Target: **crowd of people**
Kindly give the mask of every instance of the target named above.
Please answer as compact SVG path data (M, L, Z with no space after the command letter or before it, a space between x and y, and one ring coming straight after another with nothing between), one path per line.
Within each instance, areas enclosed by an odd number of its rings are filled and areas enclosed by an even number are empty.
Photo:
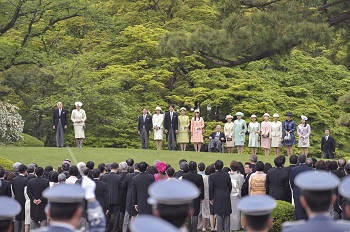
M135 163L131 158L118 164L114 163L108 164L101 163L96 166L93 161L83 162L74 165L68 160L64 160L58 170L54 170L52 166L39 167L35 164L24 165L17 162L13 166L13 170L5 170L0 167L0 196L12 197L21 205L21 212L15 216L14 231L19 232L40 228L47 225L52 218L45 210L50 201L58 201L53 197L45 197L44 192L61 184L72 185L91 186L86 179L91 180L95 188L87 199L95 198L101 207L106 223L106 231L129 231L130 221L138 215L153 215L155 209L152 197L165 202L157 205L158 214L163 214L162 218L170 222L177 228L185 228L185 220L189 214L188 230L192 232L200 230L205 231L237 231L249 227L242 218L241 212L246 206L240 206L241 198L247 196L260 196L267 195L275 200L280 200L292 203L295 207L295 214L296 220L306 220L315 216L310 213L311 207L316 207L316 213L321 213L331 220L349 220L345 210L348 206L346 191L340 194L333 185L350 174L350 163L341 157L338 162L318 160L301 155L290 155L289 160L290 166L285 166L286 159L283 155L275 157L273 165L259 161L257 156L253 154L248 161L244 163L233 161L227 166L219 159L213 164L207 165L193 161L188 162L183 159L179 161L179 170L164 162L156 160L152 166L144 162ZM310 177L312 181L305 188L298 178L302 173L309 172L321 174L328 173L319 183ZM92 219L89 215L88 204L84 204L78 227L83 231L87 231L91 226ZM155 182L174 182L160 192L150 190ZM190 182L194 187L196 194L183 188L176 187L177 182ZM329 175L335 180L328 190L324 185ZM175 209L188 211L182 218ZM178 199L187 195L196 197ZM305 200L306 192L309 201L308 206ZM294 226L287 224L286 231ZM315 190L309 189L313 182ZM169 206L162 209L163 204ZM324 205L317 208L318 203ZM71 194L68 191L67 200ZM263 225L268 226L267 220ZM175 191L180 191L176 196Z

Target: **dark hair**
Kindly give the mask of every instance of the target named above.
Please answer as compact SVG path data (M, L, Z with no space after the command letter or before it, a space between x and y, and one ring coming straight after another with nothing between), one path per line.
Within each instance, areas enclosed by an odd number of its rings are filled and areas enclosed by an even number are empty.
M190 209L190 205L189 204L177 205L170 205L158 204L157 207L160 217L161 218L175 226L175 227L180 228L184 225L184 223L187 218Z
M133 165L134 169L140 170L139 169L139 163L136 163Z
M130 167L134 165L134 160L132 158L128 158L126 161L126 163L129 165L127 166L131 166Z
M158 171L156 167L154 166L148 166L146 172L149 174L153 175L157 173L158 173ZM140 171L142 172L141 169Z
M290 164L297 164L298 160L298 156L293 154L293 155L290 156L289 159Z
M142 110L149 110L145 107L143 107Z
M189 170L193 172L197 170L197 163L194 161L190 161L189 166Z
M53 167L50 165L49 165L45 167L44 172L44 177L48 179L48 177L50 172L53 171Z
M140 171L141 172L145 172L147 170L148 164L145 162L140 162L138 166Z
M115 169L116 169L120 166L118 164L114 162L115 163L112 163L110 167L112 169L110 170Z
M0 168L0 178L3 178L5 174L5 171L3 167L1 165Z
M299 163L305 163L307 157L305 156L307 155L302 154L300 155L299 155L298 159Z
M344 166L344 170L348 176L350 173L350 164L347 164Z
M225 172L229 173L231 170L229 167L224 167L222 170Z
M202 162L198 164L198 170L202 172L205 170L205 164Z
M245 165L249 165L249 168L252 168L252 164L249 162L245 162Z
M307 120L305 120L304 128L305 127L307 126Z
M9 172L8 176L7 176L6 180L11 182L16 176L17 175L13 172Z
M98 166L98 168L97 169L101 172L99 173L103 173L105 170L105 164L104 163L100 163Z
M311 158L313 163L313 166L314 168L317 161L317 159L315 158Z
M328 128L326 128L325 131L328 130L330 133L330 129Z
M285 164L286 160L285 156L281 155L277 156L281 159L282 165L283 166Z
M107 163L105 166L105 170L108 174L111 170L111 164Z
M243 176L245 174L244 167L242 162L238 162L239 173L240 172Z
M86 167L91 170L94 169L94 162L93 161L89 161L86 163Z
M346 160L343 158L339 158L338 162L338 166L341 168L345 168L344 167L346 164Z
M181 159L179 162L179 166L182 162L186 162L187 164L187 160L185 159Z
M93 178L99 178L99 177L101 173L99 169L94 169L93 168L92 173Z
M180 169L183 170L186 174L189 170L189 166L188 163L184 161L185 162L181 162L180 165Z
M264 163L262 161L258 161L256 164L256 171L263 171L264 169Z
M224 165L222 161L221 160L217 160L215 163L215 166L216 170L222 171L220 170L222 170Z
M238 171L239 169L238 163L235 161L231 161L230 167L232 171Z
M331 161L331 165L330 166L332 171L333 171L337 170L338 166L338 165L337 161L333 161L335 160Z
M79 176L79 171L77 167L78 166L74 166L74 165L70 167L69 170L69 175L71 176L75 176L75 177Z
M327 212L331 203L332 195L332 190L318 191L303 191L302 189L301 193L305 198L308 205L311 211L315 213Z
M278 158L277 156L274 160L274 163L276 167L282 167L283 163L282 159L280 159L282 158L278 156Z
M8 231L10 227L11 224L12 226L12 220L4 220L0 221L0 231Z
M254 216L250 215L245 215L246 221L247 223L249 228L253 231L261 231L267 227L269 221L270 215L271 214L267 214L265 215Z
M175 108L174 104L169 104L168 108L173 107L171 108Z
M170 167L169 167L166 172L169 178L170 176L170 178L174 177L175 173L175 172L174 168Z
M65 163L64 163L60 166L62 166L62 170L65 171L69 171L69 166L70 168L69 164Z
M82 170L84 176L88 176L90 171L90 169L86 167L83 167Z
M23 164L21 164L18 169L19 173L21 173L21 174L25 173L26 170L27 172L27 166Z
M322 170L329 171L329 169L326 164L323 160L320 160L316 162L315 167L316 170Z
M72 218L74 214L81 205L81 203L57 203L51 202L50 205L49 209L50 213L50 217L55 220L68 220Z
M264 168L263 172L265 173L269 172L267 171L270 170L272 167L272 165L268 162L266 162L264 166Z
M41 176L39 177L43 176L44 172L44 169L42 167L38 167L35 171L36 176Z
M51 174L51 182L58 183L58 177L59 173L55 171Z

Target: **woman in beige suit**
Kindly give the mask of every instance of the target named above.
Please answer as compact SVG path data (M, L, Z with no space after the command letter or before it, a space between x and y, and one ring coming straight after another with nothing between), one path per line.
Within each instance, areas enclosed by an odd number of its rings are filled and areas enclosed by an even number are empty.
M271 131L270 135L271 143L271 148L275 149L274 150L275 156L278 156L280 151L281 144L283 132L282 134L282 124L279 120L279 116L278 114L274 114L273 117L273 122L271 122Z
M71 115L71 119L73 123L74 127L75 136L77 147L78 148L82 148L83 139L85 138L85 133L84 135L85 127L86 115L84 110L82 108L81 110L82 103L80 102L75 102L76 109L73 110Z

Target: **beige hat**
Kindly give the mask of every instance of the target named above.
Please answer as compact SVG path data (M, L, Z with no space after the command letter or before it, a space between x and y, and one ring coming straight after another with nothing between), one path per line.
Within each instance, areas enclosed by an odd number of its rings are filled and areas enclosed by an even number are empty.
M231 115L227 115L225 119L227 120L229 118L233 119L233 116Z
M267 113L266 112L263 116L265 117L266 116L270 117L271 116Z
M258 117L254 114L250 116L252 117L250 118L256 118Z
M161 107L157 106L155 109L155 111L159 110L160 112L162 110Z
M186 113L187 109L185 107L181 107L180 109L180 113L181 111L185 111Z
M75 102L75 106L80 106L81 107L83 105L82 102Z
M200 113L200 111L201 110L198 109L194 110L194 113L198 113L196 112Z
M279 114L276 113L274 114L273 115L274 118L279 118Z

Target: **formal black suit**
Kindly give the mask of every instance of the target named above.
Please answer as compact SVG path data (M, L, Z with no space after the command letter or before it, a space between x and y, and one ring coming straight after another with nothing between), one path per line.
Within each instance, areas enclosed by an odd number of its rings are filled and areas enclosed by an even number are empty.
M321 149L323 153L323 158L329 159L333 159L334 158L334 154L336 147L335 141L333 137L329 135L327 140L326 141L326 136L323 136L321 142Z
M248 195L249 185L249 179L251 175L254 172L249 172L251 173L247 173L245 177L245 179L242 185L241 190L241 195L242 197Z
M28 173L27 177L28 181L36 177L34 173Z
M41 222L45 220L46 218L45 208L47 204L47 199L42 196L42 192L47 188L49 187L49 181L41 177L37 177L28 181L27 192L28 196L30 199L30 215L31 219L35 222ZM33 200L38 200L39 198L42 202L38 205L34 204Z
M148 149L149 133L152 130L153 126L152 120L152 116L143 114L139 117L138 124L138 131L140 134L141 139L141 143L142 149Z
M332 173L336 175L336 177L337 175L339 179L340 177L340 179L346 176L346 174L344 170L344 168L340 167L336 170L332 171Z
M172 115L173 115L171 118L171 113L169 112L165 113L164 118L164 129L168 131L166 135L166 139L168 143L168 150L175 150L176 132L178 129L178 115L173 110Z
M118 183L120 190L120 200L121 202L120 211L123 215L124 214L126 209L126 202L127 188L126 175L129 173L127 172L123 172L118 176L120 176L119 183Z
M65 126L67 126L68 120L68 111L62 108L61 115L59 115L59 109L56 109L54 112L52 121L52 125L55 126L55 130L57 130L58 125L59 121L64 129Z
M150 204L148 204L147 200L149 197L148 191L148 187L152 184L154 180L153 176L145 172L139 174L132 179L133 183L132 186L133 191L132 189L133 204L138 206L138 214L152 214L152 208Z
M3 179L0 179L0 196L5 196L12 197L12 193L11 186L10 182Z
M283 170L285 170L288 174L288 180L290 180L291 170L297 166L298 165L292 164L291 164L288 166L283 168ZM292 203L292 193L290 183L289 185L289 191L285 194L287 194L286 197L287 201L290 203Z
M195 172L190 171L190 172L187 173L183 175L182 179L185 180L187 180L191 182L195 185L196 185L200 192L200 194L193 202L194 211L193 215L196 216L198 216L200 211L200 201L204 199L204 186L203 179L202 175L198 174Z
M102 208L104 213L106 213L107 210L109 210L109 199L108 188L106 183L101 181L98 179L94 179L94 180L96 184L95 194L96 198L100 204Z
M25 219L25 202L24 189L27 185L28 181L27 177L26 177L22 175L19 175L13 179L11 183L13 192L15 197L15 200L17 200L21 206L22 210L21 211L16 217L16 221L24 221Z
M288 196L287 192L290 192L289 182L289 178L288 173L281 168L276 167L271 169L267 172L265 185L266 189L266 194L269 195L277 200L281 200L286 201L290 200L287 198Z
M132 191L133 181L132 183L133 178L139 174L139 172L135 172L131 173L127 173L125 181L126 181L125 185L127 186L127 190L126 205L126 211L130 214L128 215L133 216L137 215L137 213L134 206L132 195Z
M215 146L217 149L217 151L221 151L221 145L224 141L225 143L225 134L222 132L220 132L219 141L221 143L217 144L215 143L219 143L215 141L215 140L217 133L218 132L212 132L210 136L209 136L211 139L209 143L209 147L208 150L210 153Z

